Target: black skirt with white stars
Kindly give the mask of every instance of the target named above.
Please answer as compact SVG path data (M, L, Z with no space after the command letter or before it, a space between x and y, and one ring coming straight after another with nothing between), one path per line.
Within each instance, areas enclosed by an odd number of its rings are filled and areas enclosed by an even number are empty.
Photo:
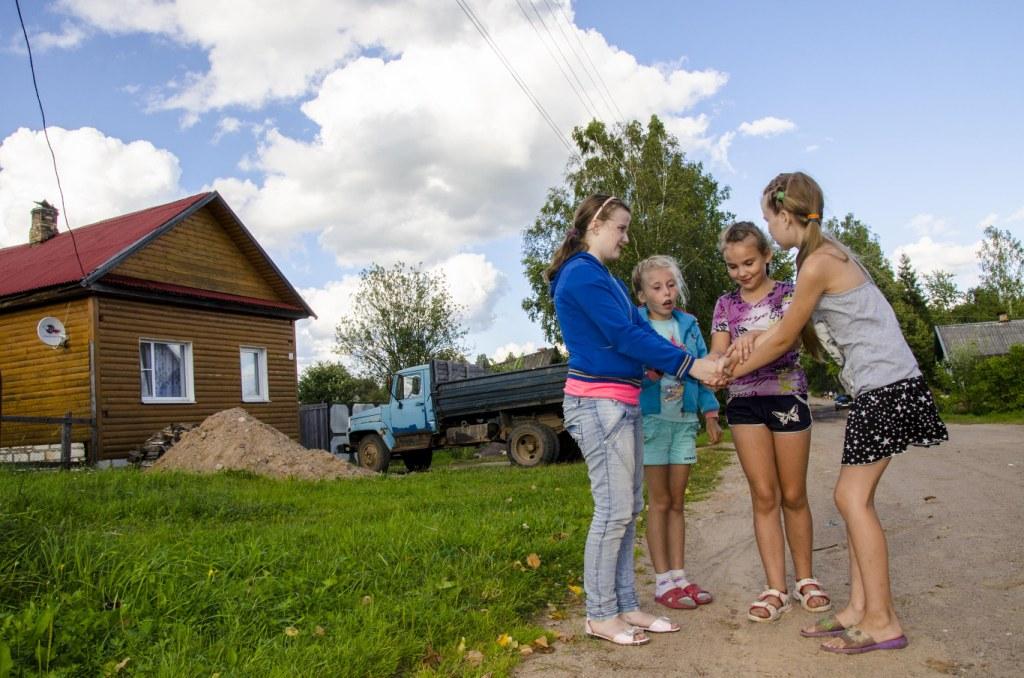
M842 465L861 465L874 463L904 452L908 446L932 446L948 440L948 433L945 425L940 418L932 396L922 376L918 376L865 392L856 397L850 409L846 427Z

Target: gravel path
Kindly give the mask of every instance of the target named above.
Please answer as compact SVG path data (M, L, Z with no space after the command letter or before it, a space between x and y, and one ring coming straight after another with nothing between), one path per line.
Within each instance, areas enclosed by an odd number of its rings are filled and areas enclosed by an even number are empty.
M771 676L928 676L945 675L1020 676L1024 656L1024 426L998 425L950 425L951 441L933 449L913 448L892 462L881 483L876 500L889 540L896 604L911 644L906 650L849 657L822 653L814 640L800 638L797 630L815 618L798 607L774 624L754 624L745 620L746 609L764 582L751 527L749 495L739 464L731 464L713 498L688 508L687 570L716 595L715 603L695 611L670 611L653 604L653 571L646 561L638 578L649 610L666 613L682 625L681 633L656 635L647 647L621 648L583 637L582 607L570 619L550 624L552 629L572 638L556 644L554 654L530 656L516 672L522 678L538 676ZM831 499L842 443L844 414L817 407L809 477L809 497L815 517L815 573L840 605L848 594L847 553L842 523Z

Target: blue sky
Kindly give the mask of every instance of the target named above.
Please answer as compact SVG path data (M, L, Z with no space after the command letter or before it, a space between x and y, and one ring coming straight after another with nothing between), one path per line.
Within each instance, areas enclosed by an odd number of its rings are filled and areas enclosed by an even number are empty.
M73 226L212 188L220 190L321 317L299 328L300 361L330 357L331 329L351 306L357 271L370 263L402 260L445 271L466 311L472 351L491 354L542 345L542 336L519 309L527 288L521 272L519 234L543 202L545 188L559 182L567 153L456 4L439 0L249 2L244 13L230 0L133 0L126 12L124 0L63 0L51 3L22 2ZM757 218L760 189L778 171L805 169L824 185L828 216L853 212L873 228L890 257L906 251L920 270L952 270L964 286L977 281L974 248L989 222L1024 237L1024 140L1018 119L1024 107L1024 52L1017 41L1024 11L1018 2L790 3L775 7L754 2L468 1L563 133L590 117L560 75L551 46L568 53L579 40L627 117L660 116L679 134L684 149L733 192L727 207L741 218ZM0 5L0 246L24 242L31 200L56 197L14 3ZM522 12L544 20L551 34L534 29Z

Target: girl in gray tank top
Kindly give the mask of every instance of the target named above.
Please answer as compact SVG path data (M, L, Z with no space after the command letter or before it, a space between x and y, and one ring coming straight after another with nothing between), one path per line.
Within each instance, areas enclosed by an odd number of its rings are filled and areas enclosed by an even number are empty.
M783 249L798 247L796 291L790 307L773 330L758 337L753 352L743 362L738 351L730 357L732 378L739 378L776 359L802 336L804 347L816 356L827 350L842 366L841 381L855 399L848 416L841 467L834 494L838 508L846 523L849 540L851 594L847 607L801 630L802 636L827 638L820 648L829 652L847 654L900 649L909 644L894 610L890 585L886 539L873 504L876 487L892 458L912 445L929 447L949 438L915 360L901 332L893 310L856 257L821 229L824 199L819 185L805 173L780 173L763 191L762 209L770 234Z

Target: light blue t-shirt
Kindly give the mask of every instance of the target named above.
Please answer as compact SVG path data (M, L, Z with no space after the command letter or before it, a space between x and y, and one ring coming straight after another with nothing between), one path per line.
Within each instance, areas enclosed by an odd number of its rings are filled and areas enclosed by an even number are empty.
M660 413L652 415L664 420L674 422L688 422L697 421L697 414L692 412L683 412L682 407L685 385L673 376L667 374L662 377L660 390L661 406ZM679 333L679 324L674 318L667 320L660 320L649 318L650 325L660 335L676 346L685 348Z

